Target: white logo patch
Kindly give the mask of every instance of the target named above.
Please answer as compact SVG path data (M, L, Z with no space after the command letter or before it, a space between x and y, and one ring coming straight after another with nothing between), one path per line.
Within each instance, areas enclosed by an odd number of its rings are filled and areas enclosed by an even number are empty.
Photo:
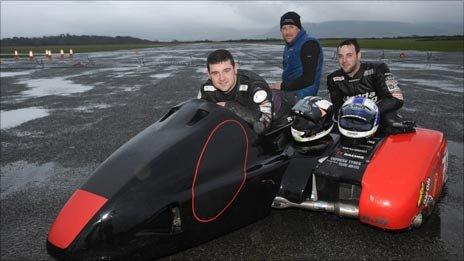
M215 91L216 90L214 86L210 85L205 85L204 87L204 91Z
M374 70L372 69L368 69L370 70L366 70L363 75L364 76L368 76L373 74L374 72Z
M256 103L262 103L265 99L266 101L267 96L267 92L264 90L259 90L256 92L255 93L253 97L253 101Z
M319 108L320 108L324 110L326 110L332 105L329 101L325 100L320 100L315 103Z
M360 95L350 96L344 97L344 101L347 101L349 98L358 96L367 98L375 102L377 102L378 98L379 97L377 97L375 92L366 92L368 93L358 94Z
M344 76L336 76L338 77L333 77L333 79L335 82L338 81L343 81L345 79Z
M384 74L386 75L385 80L385 82L389 91L392 92L396 90L399 90L398 84L396 80L393 75L389 74L391 75Z
M248 85L243 85L241 84L239 88L239 91L247 91L248 89Z

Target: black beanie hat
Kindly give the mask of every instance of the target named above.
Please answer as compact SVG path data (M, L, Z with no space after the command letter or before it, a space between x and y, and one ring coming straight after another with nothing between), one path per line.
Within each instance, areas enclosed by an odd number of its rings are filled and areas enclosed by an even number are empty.
M280 28L282 28L283 25L291 24L297 26L300 30L301 28L300 16L295 12L291 11L292 12L288 12L281 16L280 24Z

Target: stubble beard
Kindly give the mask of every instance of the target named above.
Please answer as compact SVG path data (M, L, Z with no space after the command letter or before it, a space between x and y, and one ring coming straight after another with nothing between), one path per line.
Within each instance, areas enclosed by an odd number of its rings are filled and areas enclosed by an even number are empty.
M354 76L354 75L359 69L361 67L357 65L360 65L359 61L358 63L357 61L354 65L346 69L346 71L342 66L342 70L343 70L345 74L349 75L350 77Z

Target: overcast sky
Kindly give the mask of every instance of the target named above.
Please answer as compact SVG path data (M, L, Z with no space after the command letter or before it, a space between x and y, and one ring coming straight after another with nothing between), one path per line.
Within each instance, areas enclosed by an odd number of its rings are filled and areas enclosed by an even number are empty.
M1 38L14 37L37 37L47 35L72 34L81 35L130 36L152 40L188 40L217 39L227 35L230 39L239 39L243 36L266 33L279 23L280 16L287 11L295 11L301 15L302 22L320 22L340 20L387 21L395 21L415 23L424 22L436 22L463 23L463 1L298 1L174 1L113 1L1 1Z

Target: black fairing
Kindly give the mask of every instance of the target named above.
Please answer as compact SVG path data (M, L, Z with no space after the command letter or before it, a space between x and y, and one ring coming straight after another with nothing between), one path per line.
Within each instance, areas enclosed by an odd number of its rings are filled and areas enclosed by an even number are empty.
M319 161L324 158L331 154L328 154L337 146L340 136L332 134L327 136L320 140L300 144L295 142L293 145L287 148L287 153L291 158L291 159L285 173L284 173L278 193L278 195L287 199L295 203L300 203L309 198L311 193L312 185L312 174L317 166L320 165Z
M374 137L363 139L351 139L343 137L333 150L329 151L330 155L322 164L318 165L314 173L316 179L318 198L327 201L336 202L343 198L343 193L344 187L356 187L356 191L360 191L361 183L364 173L374 153L381 143L384 137Z
M244 121L229 111L215 104L201 100L194 99L174 107L161 119L137 135L112 154L93 174L81 189L100 195L108 199L106 203L88 223L67 249L60 250L48 242L47 249L52 256L61 259L150 259L170 254L201 243L251 223L267 215L288 162L288 157L265 151L259 145L259 138Z

